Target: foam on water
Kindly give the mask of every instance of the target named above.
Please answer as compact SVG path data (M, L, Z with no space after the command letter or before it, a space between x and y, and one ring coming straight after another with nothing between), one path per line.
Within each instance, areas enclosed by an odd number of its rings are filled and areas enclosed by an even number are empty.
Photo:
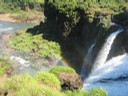
M99 65L98 68L94 70L93 71L90 75L89 78L84 81L84 89L89 89L93 87L100 87L100 86L107 90L107 91L109 95L110 96L127 96L128 92L128 80L124 79L119 79L122 78L128 78L128 55L126 54L123 55L115 57L104 64L103 63L100 67Z
M23 59L23 58L15 56L11 56L11 58L10 56L11 60L14 60L18 62L23 66L25 67L29 67L30 66L30 62Z
M111 34L110 35L107 39L100 52L99 53L99 54L95 62L94 63L93 69L91 73L90 73L88 78L85 80L84 81L84 85L83 89L87 90L94 87L102 87L108 92L108 96L127 96L128 92L128 61L128 54L125 53L125 54L115 57L114 57L110 60L106 62L106 60L110 51L112 45L116 37L119 33L123 31L124 30L120 29L115 32L114 32Z
M11 27L8 28L0 28L0 32L10 31L14 29Z

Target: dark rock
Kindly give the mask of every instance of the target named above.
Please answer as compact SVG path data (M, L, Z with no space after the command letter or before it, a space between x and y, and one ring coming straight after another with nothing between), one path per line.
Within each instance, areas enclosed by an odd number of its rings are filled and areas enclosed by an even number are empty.
M66 89L65 90L67 89L72 90L77 89L81 89L83 86L82 80L80 78L77 73L69 73L64 72L60 73L58 77L61 82L62 89Z
M8 92L6 91L0 90L0 96L7 96L8 94Z

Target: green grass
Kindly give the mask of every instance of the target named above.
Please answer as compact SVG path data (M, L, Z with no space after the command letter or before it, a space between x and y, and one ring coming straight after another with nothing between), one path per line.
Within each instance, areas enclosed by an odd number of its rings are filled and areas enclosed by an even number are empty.
M73 68L64 66L57 66L53 67L50 71L52 73L56 75L58 75L62 72L73 73L75 73L75 70Z
M5 78L8 80L1 80L0 78L0 91L4 91L8 92L8 96L108 96L106 91L104 89L100 88L94 88L87 92L88 91L82 90L67 90L63 91L65 90L60 90L60 84L59 80L56 76L51 73L45 72L40 72L38 73L33 77L28 74L17 75L11 76L13 77Z
M64 92L66 96L87 96L87 92L83 90L77 90L71 91L69 90Z
M42 83L48 86L56 89L59 90L61 89L60 82L59 80L54 74L46 72L39 72L35 77L35 79L41 83Z
M33 78L28 74L24 74L22 75L15 75L8 79L7 84L6 86L8 90L15 90L15 91L19 90L23 88L25 89L29 86L37 85L36 79L35 81L34 78Z
M18 91L17 91L15 96L62 96L64 95L60 92L51 88L39 86L40 85L36 85L32 86L29 87L28 85L28 88L25 89L23 88Z
M38 73L35 77L31 77L29 74L17 75L13 76L10 78L8 80L5 85L6 85L5 87L8 91L10 90L14 92L16 94L13 96L62 96L62 93L57 89L54 88L58 85L55 84L58 84L59 86L59 81L56 76L56 79L53 74L51 76L51 73ZM46 85L41 84L39 81L39 78L43 83L44 81ZM53 80L48 82L47 82L48 80ZM45 76L46 77L41 77L41 76ZM54 82L54 86L53 84Z
M33 55L37 55L39 57L48 57L53 58L51 57L56 57L61 59L61 52L60 45L58 43L46 40L42 38L42 36L43 34L32 35L32 34L22 31L18 32L17 32L11 35L10 38L11 39L9 43L8 44L10 47L15 49L16 50L17 50L22 53L36 53Z
M7 68L9 68L9 65L10 67L12 62L7 58L9 57L6 56L0 56L0 76L4 74L5 73Z

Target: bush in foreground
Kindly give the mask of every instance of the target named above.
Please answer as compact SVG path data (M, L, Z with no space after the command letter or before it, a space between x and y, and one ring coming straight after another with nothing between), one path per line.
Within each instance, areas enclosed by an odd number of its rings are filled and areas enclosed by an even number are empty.
M59 90L61 89L60 82L59 80L54 74L46 72L39 72L35 77L36 80L39 81L44 84L48 86L56 89Z

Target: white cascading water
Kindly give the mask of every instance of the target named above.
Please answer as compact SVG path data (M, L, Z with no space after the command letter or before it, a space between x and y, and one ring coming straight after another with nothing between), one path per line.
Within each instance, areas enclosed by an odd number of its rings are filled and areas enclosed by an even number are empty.
M96 44L92 44L90 48L88 50L87 56L85 57L82 67L81 73L80 74L82 78L87 75L86 72L85 67L86 69L86 63L87 59L90 65L91 63L92 51L95 45Z
M96 44L92 44L88 51L87 56L88 61L91 63L92 62L91 58L92 60L92 52L95 45Z
M25 60L20 57L14 56L9 57L12 59L10 60L14 60L18 62L23 66L25 67L29 67L30 66L30 62Z
M98 56L95 61L94 64L94 66L97 66L97 65L100 66L100 65L105 63L110 50L112 45L114 41L114 40L119 33L123 31L123 29L119 29L115 32L114 32L111 34L110 35L106 40L106 41L98 55ZM94 68L95 68L96 67L94 67Z
M113 42L116 37L119 33L123 31L124 30L119 30L113 33L108 37L106 42L100 52L100 53L98 54L102 56L98 56L97 61L95 61L94 65L96 64L96 68L95 65L94 67L88 78L84 81L84 85L83 89L88 90L91 88L96 87L102 87L108 92L108 96L127 96L128 92L128 62L128 54L125 53L125 54L115 57L114 57L110 60L106 62L107 57L111 48Z

